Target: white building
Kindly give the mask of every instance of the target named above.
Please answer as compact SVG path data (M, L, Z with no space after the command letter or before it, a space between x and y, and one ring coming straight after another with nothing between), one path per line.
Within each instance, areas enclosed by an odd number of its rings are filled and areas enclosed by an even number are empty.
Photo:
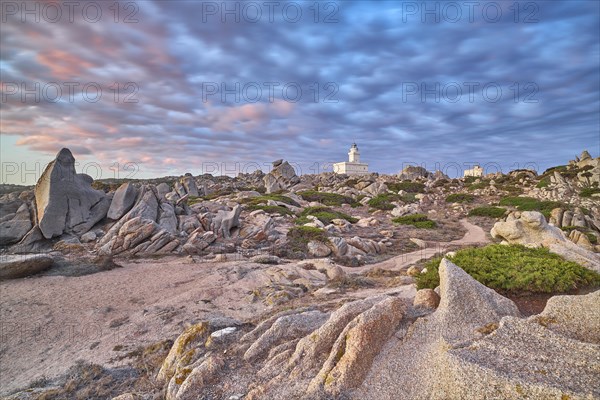
M359 175L368 174L368 163L360 163L360 154L358 149L356 143L353 143L348 154L349 156L349 161L345 162L333 163L333 170L336 174Z
M482 177L483 175L483 168L478 165L476 165L473 169L465 170L464 173L464 177Z

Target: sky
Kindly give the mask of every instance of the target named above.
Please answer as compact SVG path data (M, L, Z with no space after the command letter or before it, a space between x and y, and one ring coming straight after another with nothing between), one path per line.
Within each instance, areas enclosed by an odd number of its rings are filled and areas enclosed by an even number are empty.
M77 160L77 169L96 178L144 178L171 175L212 173L216 175L269 170L271 160L287 159L300 173L315 173L330 170L332 162L346 161L349 146L355 141L371 172L396 173L408 164L416 164L454 176L477 163L488 172L525 168L543 169L568 162L586 148L596 158L600 152L600 2L594 1L376 1L215 1L142 1L16 2L2 0L0 32L2 183L33 184L62 147L70 148Z

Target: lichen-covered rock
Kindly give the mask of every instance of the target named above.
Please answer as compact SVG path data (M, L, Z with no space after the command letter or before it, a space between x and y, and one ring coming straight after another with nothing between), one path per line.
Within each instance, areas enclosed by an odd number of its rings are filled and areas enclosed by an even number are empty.
M186 366L194 355L196 351L196 347L199 343L203 343L209 335L209 324L206 322L201 322L186 329L175 341L160 369L156 378L159 383L167 383L176 373L179 365Z

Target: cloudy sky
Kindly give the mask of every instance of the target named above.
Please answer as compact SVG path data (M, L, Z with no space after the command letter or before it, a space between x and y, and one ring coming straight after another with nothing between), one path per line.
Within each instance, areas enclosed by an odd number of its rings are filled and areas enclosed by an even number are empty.
M348 146L355 140L372 171L395 173L408 163L418 163L431 170L441 168L450 174L478 162L490 172L525 167L542 169L567 162L586 148L596 157L600 151L600 2L594 1L401 2L393 1L269 2L146 1L128 2L79 1L75 6L59 2L2 2L1 47L0 57L2 90L1 119L2 182L33 184L46 163L63 147L70 147L79 163L78 169L98 178L213 172L232 174L268 168L270 160L286 158L303 173L313 173L347 157Z

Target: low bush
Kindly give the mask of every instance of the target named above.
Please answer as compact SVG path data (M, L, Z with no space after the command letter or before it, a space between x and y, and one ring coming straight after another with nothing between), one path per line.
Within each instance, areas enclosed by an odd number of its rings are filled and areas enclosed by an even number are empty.
M536 187L539 188L544 188L549 186L550 182L550 181L549 177L544 177L537 183Z
M470 248L457 251L455 256L447 258L460 267L479 282L493 289L510 293L523 292L546 293L565 292L584 287L595 287L600 286L600 274L583 267L576 263L568 261L544 248L531 249L520 245L504 245L494 244L479 248ZM439 285L438 269L441 258L437 257L426 263L427 271L417 276L417 288L434 288Z
M330 243L325 232L321 229L312 227L304 226L295 226L290 229L287 234L288 244L292 251L307 252L307 244L311 241L316 241L327 244Z
M477 216L493 218L499 218L503 216L506 212L505 208L490 206L485 206L481 207L478 207L471 210L468 214L470 216Z
M398 196L387 194L381 194L376 196L369 200L367 204L371 207L375 209L382 210L391 210L396 207L390 202L397 200Z
M402 190L409 193L421 193L425 192L425 184L417 182L406 181L404 182L388 183L387 186L389 190L396 192Z
M520 211L538 211L548 218L552 210L556 208L562 207L566 207L563 203L554 201L541 201L537 199L529 197L506 197L500 200L499 205L504 206L511 206L515 207Z
M579 194L582 197L588 198L593 196L592 195L600 193L600 188L596 187L589 187L581 190Z
M456 193L454 194L448 195L445 200L446 202L451 203L470 203L474 201L475 200L475 196L470 194L464 193Z
M391 222L403 225L411 225L420 228L431 229L437 226L435 222L429 219L426 215L422 214L414 214L393 218Z
M321 192L313 190L308 190L297 193L305 200L313 202L319 202L325 205L330 206L339 206L343 204L353 204L356 202L350 197L344 196L339 194L326 192Z
M330 224L333 219L344 219L351 223L354 223L358 221L357 219L351 216L341 212L336 211L330 208L326 207L318 206L320 207L307 207L299 213L295 224L302 225L311 221L306 217L311 215L319 219L322 223L326 225Z

